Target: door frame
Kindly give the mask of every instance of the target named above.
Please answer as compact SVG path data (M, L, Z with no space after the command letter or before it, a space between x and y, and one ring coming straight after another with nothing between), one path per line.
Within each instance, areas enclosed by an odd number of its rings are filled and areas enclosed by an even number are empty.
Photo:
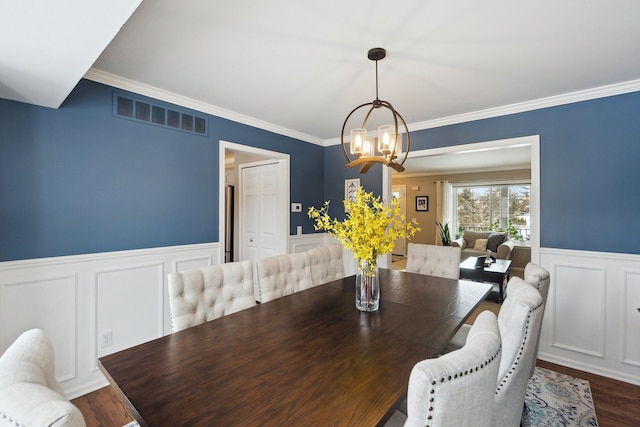
M283 204L287 212L289 212L290 200L290 154L263 149L222 140L219 140L219 161L218 165L219 169L219 206L219 243L220 247L218 259L219 264L224 263L224 252L225 242L224 231L226 215L224 205L224 188L226 184L225 163L225 154L227 150L262 156L270 159L283 160L281 173L283 174L283 180L286 184L284 190ZM285 248L288 248L288 234L286 230L290 230L290 216L286 216L285 235L281 237L286 240ZM242 197L238 193L235 197ZM239 211L238 215L241 216Z
M528 135L530 136L517 137L505 139L449 146L445 147L412 151L407 154L409 158L453 153L465 150L482 150L517 145L529 145L531 152L531 170L530 207L532 220L531 225L531 261L540 264L540 135ZM383 168L382 179L382 188L383 198L390 200L392 193L392 174L389 168Z
M401 192L400 204L401 214L405 216L406 221L406 184L400 184L398 185L392 185L392 194L393 192L393 187L402 188L400 192ZM392 255L398 255L407 256L407 238L403 237L401 238L402 242L402 254L397 254L392 251ZM394 247L395 250L395 244Z

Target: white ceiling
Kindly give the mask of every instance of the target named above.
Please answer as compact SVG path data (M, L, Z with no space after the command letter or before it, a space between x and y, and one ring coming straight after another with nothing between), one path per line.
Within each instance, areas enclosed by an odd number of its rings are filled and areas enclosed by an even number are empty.
M410 156L403 165L406 170L401 174L405 176L410 174L429 175L440 175L464 172L466 173L475 172L526 169L531 168L531 148L529 144L514 144L512 145L459 151L433 155L421 156ZM393 171L394 177L397 172Z
M387 49L387 58L379 62L379 97L392 103L413 130L456 116L460 120L486 110L498 111L544 99L568 99L585 90L604 95L609 90L640 91L640 58L638 54L640 2L636 0L542 0L527 2L504 0L427 1L423 0L376 1L366 0L308 2L284 1L145 0L126 21L140 0L96 1L0 1L0 96L56 108L90 66L87 78L164 99L270 129L278 129L310 142L327 145L337 142L343 121L352 108L375 99L375 65L367 57L368 49L379 46ZM110 37L127 21L110 43Z

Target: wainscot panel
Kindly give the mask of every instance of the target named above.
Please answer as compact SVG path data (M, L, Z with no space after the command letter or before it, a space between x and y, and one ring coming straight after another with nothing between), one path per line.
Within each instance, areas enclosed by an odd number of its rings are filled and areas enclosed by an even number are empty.
M218 242L212 243L28 260L0 263L0 354L24 331L33 328L41 328L48 334L54 345L56 360L56 375L68 397L72 399L105 386L108 382L97 367L97 359L102 356L172 333L167 287L167 275L172 272L219 264L221 259L220 247ZM325 234L317 233L289 237L289 252L299 252L336 241ZM352 263L352 255L345 251L345 267Z
M640 256L635 255L540 248L540 264L550 271L551 282L541 334L539 358L551 362L640 385L640 268Z
M97 367L98 357L153 339L172 332L167 292L167 276L170 272L217 264L221 258L219 243L202 244L29 260L0 263L0 353L4 351L23 331L33 328L41 328L48 334L54 345L56 361L56 375L68 397L72 399L107 385L107 381Z

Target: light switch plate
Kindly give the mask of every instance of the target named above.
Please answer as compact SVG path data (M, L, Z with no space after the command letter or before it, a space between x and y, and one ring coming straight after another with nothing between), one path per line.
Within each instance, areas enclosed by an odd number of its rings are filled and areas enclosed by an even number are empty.
M291 212L302 212L302 203L291 203Z

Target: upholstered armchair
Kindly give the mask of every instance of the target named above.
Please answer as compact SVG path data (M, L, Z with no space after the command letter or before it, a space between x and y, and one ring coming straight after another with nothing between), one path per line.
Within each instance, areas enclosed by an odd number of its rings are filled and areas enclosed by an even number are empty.
M85 422L83 416L79 409L67 399L55 376L54 350L50 341L43 331L39 329L32 329L19 336L0 358L0 426L5 427L31 426L72 427L85 427Z
M173 330L175 332L257 305L254 297L253 266L252 261L233 262L180 272L168 274L169 299Z
M487 249L491 251L493 257L499 259L511 259L511 252L515 244L514 240L509 240L507 233L503 232L481 231L464 231L462 237L451 242L451 246L461 248L461 261L473 256L485 256Z
M461 251L459 247L429 245L409 242L408 245L406 271L421 274L454 279L458 279L460 274Z

